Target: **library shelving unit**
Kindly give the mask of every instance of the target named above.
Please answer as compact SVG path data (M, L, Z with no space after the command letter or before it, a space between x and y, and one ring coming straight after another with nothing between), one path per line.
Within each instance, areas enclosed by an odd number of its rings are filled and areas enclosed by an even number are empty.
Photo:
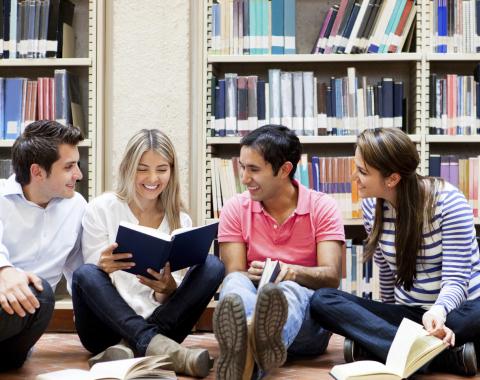
M103 191L103 76L104 58L104 2L100 0L71 0L75 5L73 24L74 32L74 58L16 59L0 59L0 77L24 77L33 79L43 76L53 77L54 70L65 68L78 76L80 85L81 103L83 115L85 140L79 144L80 158L80 165L83 175L83 180L77 185L77 189L88 201ZM71 330L73 322L71 317L72 311L71 299L66 289L63 279L57 287L55 312L57 316L51 326L55 330ZM9 158L14 140L0 140L0 158ZM59 327L59 321L64 324Z
M32 79L44 76L53 77L54 70L64 68L77 75L79 79L82 111L83 115L85 140L79 145L80 155L80 165L84 178L78 185L77 189L88 201L103 190L103 84L103 32L104 2L95 0L72 0L75 6L73 23L74 33L74 57L70 58L18 59L0 59L0 77L24 77ZM0 140L0 158L9 158L14 140Z
M383 77L390 77L404 82L407 107L407 125L410 136L416 144L421 160L418 172L425 175L429 172L429 154L457 154L469 156L480 156L480 135L468 136L429 135L429 79L430 73L444 74L453 73L472 75L475 66L480 60L480 53L434 53L431 25L434 15L431 14L430 0L417 0L415 4L416 8L415 32L412 52L380 54L339 54L317 55L309 54L319 30L321 20L330 6L341 1L317 0L296 0L296 39L297 55L214 55L209 52L212 35L212 10L213 0L203 0L197 22L203 34L199 54L202 58L200 80L196 84L199 88L198 92L201 96L201 114L196 122L201 131L196 131L196 168L198 175L198 190L194 197L196 208L196 217L198 222L208 222L211 217L211 178L210 161L212 157L228 158L239 154L239 137L211 137L212 90L210 84L211 76L223 77L223 74L232 72L241 75L257 75L268 80L268 69L277 68L288 71L312 71L319 80L335 77L345 76L348 67L355 67L358 76L367 75L370 80L377 81ZM300 136L304 152L324 156L338 156L353 155L354 151L355 136ZM350 219L345 221L347 235L358 235L359 220ZM475 223L480 224L480 218Z

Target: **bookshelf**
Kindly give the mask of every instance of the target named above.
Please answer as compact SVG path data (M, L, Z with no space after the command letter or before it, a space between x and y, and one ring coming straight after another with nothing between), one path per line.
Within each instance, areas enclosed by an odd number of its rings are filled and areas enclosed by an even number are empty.
M78 190L88 201L103 190L103 73L103 54L104 2L95 0L71 0L75 7L73 19L74 39L73 58L16 58L0 59L0 69L2 77L22 77L33 79L44 76L53 77L54 70L64 68L76 75L79 79L81 102L84 123L83 128L85 139L79 146L80 156L80 166L85 177L78 185ZM0 140L0 158L9 158L14 140Z
M415 142L421 159L418 171L425 176L429 171L429 159L431 154L454 154L472 156L480 156L480 135L467 136L429 135L429 81L430 73L444 74L453 73L472 75L475 66L480 59L480 53L435 53L434 42L431 33L433 16L430 0L416 0L416 12L414 42L414 51L398 53L378 54L309 54L324 16L331 5L340 3L340 1L323 0L319 1L303 0L296 0L296 32L297 54L281 55L228 55L210 54L209 49L212 42L212 12L213 0L203 0L199 10L196 22L203 34L198 39L201 51L198 55L199 79L196 84L201 89L198 109L202 113L194 123L200 130L195 133L197 143L195 149L197 157L196 163L198 191L193 197L193 203L196 207L196 219L199 224L210 220L212 188L211 157L228 158L239 154L239 145L240 137L211 137L212 90L209 83L213 75L221 79L225 73L238 73L238 75L258 75L268 81L268 70L274 68L289 71L313 71L315 76L322 80L331 76L345 76L347 67L355 67L358 76L365 75L375 81L387 76L404 82L407 102L407 123L411 139ZM354 151L355 136L300 136L304 151L310 156L315 153L322 156L342 156L353 155ZM354 219L345 219L347 236L359 236L361 223ZM476 224L480 225L480 218L475 218Z

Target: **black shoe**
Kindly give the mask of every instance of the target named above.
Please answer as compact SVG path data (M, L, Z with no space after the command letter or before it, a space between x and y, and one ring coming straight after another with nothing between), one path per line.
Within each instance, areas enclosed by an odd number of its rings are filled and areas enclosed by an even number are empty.
M379 360L376 358L362 347L362 346L349 338L345 338L343 351L345 363L349 363L361 360Z
M477 360L474 345L472 342L468 342L461 346L452 348L446 351L445 360L444 364L446 369L451 372L464 376L475 376L477 372Z

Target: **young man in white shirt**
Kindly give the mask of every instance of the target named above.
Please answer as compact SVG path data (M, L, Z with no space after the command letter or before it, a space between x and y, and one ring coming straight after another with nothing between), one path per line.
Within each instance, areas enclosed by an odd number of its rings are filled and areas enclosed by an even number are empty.
M14 174L7 180L0 197L0 371L21 367L26 359L29 351L45 330L51 318L54 306L54 289L64 273L69 286L73 272L83 261L80 247L81 223L86 203L83 197L74 191L76 182L82 179L82 174L78 165L79 159L78 143L83 140L82 132L71 126L65 126L54 121L38 121L29 125L15 142L12 149L12 163Z

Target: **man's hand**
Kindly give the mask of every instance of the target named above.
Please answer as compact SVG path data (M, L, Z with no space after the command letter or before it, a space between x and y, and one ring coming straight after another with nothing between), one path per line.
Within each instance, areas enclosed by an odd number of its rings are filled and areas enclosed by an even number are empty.
M15 313L21 317L25 317L27 312L31 314L35 314L35 309L39 308L40 304L38 300L29 288L29 284L32 283L39 292L43 290L41 279L33 273L23 272L11 267L5 267L0 269L0 306L6 313L12 315Z
M290 264L284 263L280 261L280 267L281 269L275 281L275 285L283 281L289 281L287 280L296 281L296 277L295 266Z
M177 286L175 280L171 274L170 265L167 261L164 268L159 272L154 271L150 268L147 270L150 275L154 277L154 279L152 279L139 275L136 276L142 284L148 286L154 291L154 295L155 299L159 302L163 302L176 290Z
M247 275L250 280L255 283L259 282L263 273L264 265L265 267L265 262L259 261L252 261L249 268L248 267Z
M101 254L97 266L101 269L106 273L109 274L119 270L130 269L136 264L133 262L124 262L118 260L128 259L132 257L132 253L117 253L113 254L113 250L119 245L117 243L113 243L106 248Z
M425 312L422 318L422 322L424 327L429 334L443 340L444 343L449 345L453 347L455 344L455 334L450 328L446 327L444 323L444 319L440 316L429 312Z

